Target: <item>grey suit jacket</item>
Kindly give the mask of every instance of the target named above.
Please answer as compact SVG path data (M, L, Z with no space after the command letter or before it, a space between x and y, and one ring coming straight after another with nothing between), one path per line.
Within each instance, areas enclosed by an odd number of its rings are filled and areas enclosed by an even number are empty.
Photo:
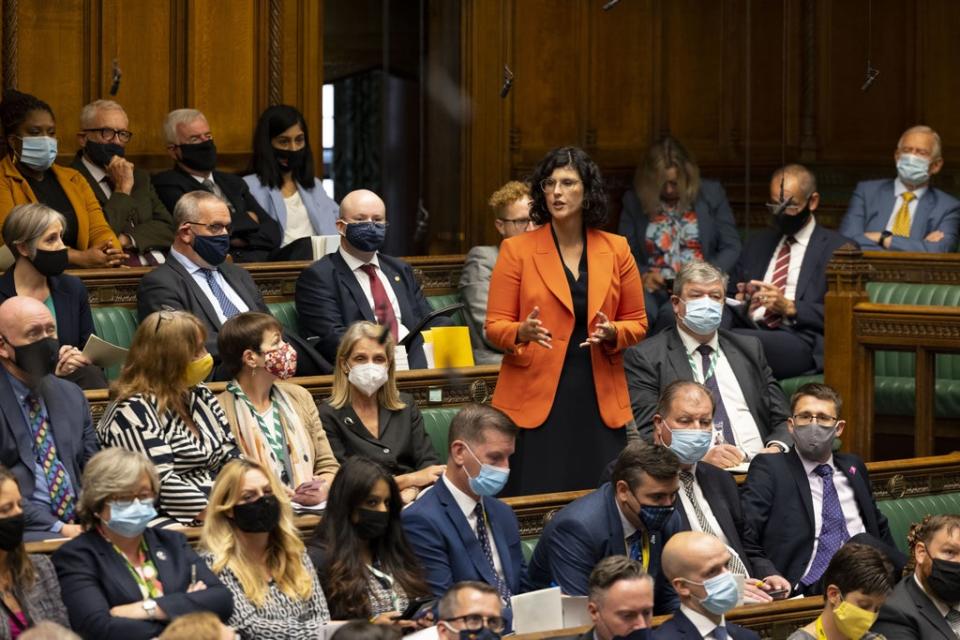
M676 380L695 380L686 352L676 326L625 350L624 363L634 416L641 435L650 442L653 438L653 419L660 394L667 385ZM790 412L787 401L765 358L761 343L756 338L740 335L721 329L719 333L719 344L736 377L764 443L774 440L792 445L786 422Z
M466 312L475 361L479 364L499 364L503 358L502 353L486 340L483 329L485 322L491 276L499 254L499 246L477 246L469 249L459 283L459 293L466 306Z
M877 620L871 630L893 640L957 640L946 620L940 613L932 601L916 583L912 572L899 582L881 609Z
M32 586L25 590L22 585L14 585L14 594L31 622L36 624L42 621L51 621L69 629L70 625L66 608L62 600L60 587L55 569L48 555L32 554L28 557L33 564L36 577ZM11 636L9 623L0 624L0 640L9 640Z

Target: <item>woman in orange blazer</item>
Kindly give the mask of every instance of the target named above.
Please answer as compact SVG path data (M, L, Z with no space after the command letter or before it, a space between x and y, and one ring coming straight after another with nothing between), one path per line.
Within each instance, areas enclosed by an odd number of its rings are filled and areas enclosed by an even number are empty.
M116 236L106 221L100 205L85 178L75 170L53 164L58 150L54 115L49 105L34 96L8 89L0 102L0 118L8 152L0 162L0 225L15 205L40 202L64 215L67 222L62 238L68 247L68 262L75 267L87 268L119 266L126 257Z
M633 419L622 360L623 350L643 339L647 325L641 278L625 237L599 231L606 219L606 197L598 167L581 149L566 146L549 152L533 172L531 217L541 228L504 241L492 276L485 327L488 340L505 352L492 403L522 427L511 463L511 474L506 493L515 496L595 487L604 466L616 457L626 443L624 426Z

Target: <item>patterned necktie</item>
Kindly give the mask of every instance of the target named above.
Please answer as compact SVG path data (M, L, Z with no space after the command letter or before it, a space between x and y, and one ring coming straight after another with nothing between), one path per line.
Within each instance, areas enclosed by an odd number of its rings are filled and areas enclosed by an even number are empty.
M75 509L76 495L69 476L58 455L56 446L47 417L36 395L31 394L26 397L31 430L34 437L34 448L45 477L51 501L51 506L61 522L70 523L75 520Z
M907 191L902 194L903 202L896 215L892 226L891 231L894 236L905 237L909 237L911 224L910 215L909 204L916 197L913 192Z
M386 291L376 272L376 267L371 264L364 264L360 268L369 278L371 291L373 299L375 316L379 324L388 326L395 342L398 340L398 328L395 313Z
M642 539L643 535L640 530L636 530L633 534L626 538L626 542L628 545L628 554L631 559L643 563L643 550Z
M704 385L710 390L713 395L715 403L714 420L722 424L725 443L735 445L736 441L730 420L724 406L716 375L716 370L710 372L711 356L714 350L710 345L702 344L696 348L701 355L702 365L702 373L704 380Z
M477 521L476 530L476 534L481 547L492 571L496 582L496 588L505 606L510 607L511 592L508 586L496 570L491 547L488 535L485 513L481 502L478 502L474 510Z
M695 477L690 471L681 470L679 476L685 493L693 508L696 519L702 531L711 535L717 537L717 534L710 525L696 498L693 485ZM748 573L745 566L736 553L731 553L731 557L727 565L728 571L748 578Z
M225 318L229 319L238 314L239 311L226 295L222 288L218 285L213 269L201 269L206 281L218 304Z
M814 470L816 474L820 476L822 483L822 516L821 528L815 557L806 576L802 578L801 583L805 585L811 585L817 582L822 576L834 554L850 537L837 492L833 480L834 468L829 464L820 464Z
M792 236L786 236L782 246L777 256L772 280L772 284L778 288L782 294L785 292L789 270L791 253L791 245L795 243L796 239ZM762 321L768 328L774 329L780 326L782 322L782 315L766 308Z
M960 612L956 609L951 608L946 615L946 619L949 625L956 636L960 639Z

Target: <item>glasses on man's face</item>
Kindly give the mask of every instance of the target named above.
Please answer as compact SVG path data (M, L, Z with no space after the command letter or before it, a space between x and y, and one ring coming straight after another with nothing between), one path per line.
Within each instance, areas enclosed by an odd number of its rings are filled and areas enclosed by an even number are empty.
M232 224L212 223L188 222L188 224L204 227L213 235L218 235L229 234L232 230Z
M804 201L803 205L791 204L787 206L782 210L791 215L795 215L801 211L806 206L808 201ZM765 206L771 214L777 214L780 209L783 205L782 203L767 202Z
M828 428L835 426L838 420L838 417L820 413L813 414L806 412L792 416L796 425L801 426L809 425L815 422L820 426Z
M485 627L495 633L501 633L505 627L505 618L498 616L492 616L488 617L478 614L469 614L467 615L446 619L447 622L451 622L462 621L464 629L470 631L479 631Z
M541 181L540 184L541 189L545 192L549 192L554 190L559 185L562 191L568 191L581 183L580 180L565 178L558 181L552 178L548 178Z
M507 226L511 226L512 225L515 230L522 230L526 228L531 222L531 218L525 217L526 218L512 219L508 219L500 218L498 219Z
M133 132L126 130L119 130L107 127L101 128L82 129L84 133L98 133L102 140L109 142L117 139L123 143L127 143L133 138Z

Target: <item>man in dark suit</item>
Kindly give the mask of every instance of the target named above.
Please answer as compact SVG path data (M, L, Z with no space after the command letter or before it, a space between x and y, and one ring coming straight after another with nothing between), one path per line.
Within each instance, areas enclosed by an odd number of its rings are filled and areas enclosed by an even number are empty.
M295 298L301 332L304 336L319 337L318 350L329 361L334 362L340 340L347 327L354 322L365 320L388 326L395 341L402 341L432 310L424 296L411 267L401 260L378 253L384 241L387 226L385 204L374 192L358 189L346 195L341 202L337 229L342 234L340 250L324 257L302 272L296 283ZM410 369L427 368L422 336L416 335L406 349ZM447 318L437 317L426 328L451 324Z
M858 183L840 227L840 233L857 241L864 250L876 251L949 252L956 247L960 222L960 200L930 185L930 179L943 168L940 136L930 127L919 125L910 128L901 135L894 156L898 175L896 179L862 181Z
M658 627L652 636L656 640L679 640L710 639L759 640L759 634L726 621L724 614L737 605L739 594L733 574L727 570L730 554L725 545L716 537L703 532L679 532L668 541L663 551L663 571L680 597L680 606L671 619Z
M594 566L604 557L624 554L641 562L646 570L655 580L655 604L657 613L671 613L677 604L676 595L660 574L660 555L664 544L680 527L680 519L674 507L679 486L679 462L676 455L668 449L643 442L633 442L626 447L616 461L610 482L603 484L598 490L571 503L556 513L545 527L530 563L529 577L532 588L546 588L556 583L566 595L586 595L588 591L588 578Z
M189 192L204 190L219 196L227 203L231 219L230 240L230 254L235 262L258 262L281 259L304 259L308 257L276 254L282 239L282 231L278 223L268 215L250 194L248 186L240 177L216 170L217 153L210 127L203 113L194 109L177 109L168 114L164 123L164 133L167 144L167 152L176 163L175 168L153 175L153 184L164 205L172 211L180 197Z
M22 496L27 541L61 536L73 538L82 532L76 513L82 473L87 462L99 448L86 398L79 387L54 375L62 370L75 348L67 345L59 348L54 319L44 304L32 298L20 296L7 299L0 308L0 392L0 462L17 476Z
M886 518L878 509L874 500L867 470L862 460L854 454L832 452L834 439L842 435L846 423L840 419L841 399L831 387L817 383L809 383L801 387L792 398L792 416L788 422L796 445L788 454L759 456L752 461L742 495L745 520L745 545L762 547L766 556L793 587L794 594L814 595L822 592L821 578L833 554L849 539L883 548L896 566L903 567L903 554L896 550Z
M501 634L506 628L506 621L502 616L503 606L495 588L483 582L465 581L454 585L443 595L438 604L438 621L436 629L439 640L460 640L463 632L470 632L469 637L482 637L491 640L499 640Z
M102 208L106 219L116 234L131 265L155 265L163 262L172 242L174 228L172 216L159 198L146 171L134 167L133 163L125 158L125 147L134 134L129 130L129 120L121 105L111 100L98 100L82 108L77 138L80 147L71 166L85 177Z
M637 632L649 634L652 624L654 604L654 580L645 571L641 563L621 555L605 557L597 563L589 577L587 608L594 626L578 636L569 636L558 640L611 640L630 637ZM645 637L638 633L634 636Z
M926 517L914 530L911 551L916 568L901 580L887 599L872 630L892 640L956 640L960 634L960 514L939 514Z
M703 382L714 393L718 431L723 433L723 443L711 448L704 460L721 468L735 466L761 453L776 453L786 451L792 442L787 427L788 408L786 400L766 361L761 343L755 338L719 329L727 280L720 270L708 263L696 261L683 265L675 281L672 299L676 320L675 326L628 349L624 361L633 412L641 437L652 439L653 418L658 399L669 384L677 380Z
M794 164L782 168L775 173L770 183L771 211L773 215L773 228L761 230L752 236L735 267L729 293L743 303L729 316L736 333L759 337L774 375L778 379L821 372L823 367L824 298L827 288L826 267L835 250L852 241L817 224L813 214L819 203L815 177L806 167Z

